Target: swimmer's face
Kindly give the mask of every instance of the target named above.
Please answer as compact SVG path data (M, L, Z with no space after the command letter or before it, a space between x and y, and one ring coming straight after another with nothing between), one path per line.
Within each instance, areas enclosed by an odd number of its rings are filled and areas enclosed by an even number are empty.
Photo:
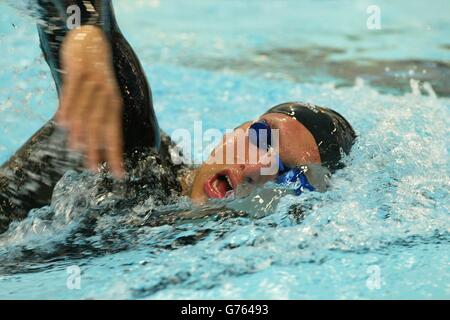
M222 141L212 152L207 162L197 169L191 193L192 200L197 203L203 203L212 198L224 198L230 195L242 196L248 194L251 189L264 184L269 181L274 180L277 176L277 172L269 168L276 162L276 155L280 158L284 165L291 167L307 164L321 164L319 149L312 134L299 122L286 115L277 113L270 113L262 116L258 120L264 120L270 125L271 129L279 133L279 141L277 150L264 150L258 149L250 142L249 133L250 127L254 121L247 122L235 129L231 135L225 135Z

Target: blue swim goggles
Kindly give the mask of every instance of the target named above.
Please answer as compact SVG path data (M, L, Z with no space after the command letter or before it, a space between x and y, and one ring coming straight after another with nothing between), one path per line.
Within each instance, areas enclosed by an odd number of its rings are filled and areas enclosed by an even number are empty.
M305 190L314 191L315 189L309 182L305 174L305 169L294 167L296 168L290 168L283 163L278 155L276 156L278 163L278 173L275 182L281 185L292 187L296 195L301 195ZM264 120L253 123L250 127L250 129L254 130L255 134L249 134L250 142L255 145L260 149L268 151L272 146L272 134L270 125Z

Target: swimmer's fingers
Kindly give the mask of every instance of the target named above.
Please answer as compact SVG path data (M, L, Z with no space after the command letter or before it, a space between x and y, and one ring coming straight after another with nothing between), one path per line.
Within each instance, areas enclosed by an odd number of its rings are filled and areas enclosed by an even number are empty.
M94 81L87 81L81 86L79 96L73 99L67 115L69 124L69 146L73 149L82 151L85 146L86 131L89 121L86 121L93 111L101 106L100 100L97 96L97 92L99 87Z
M69 120L68 115L69 114L80 88L79 88L82 82L82 73L76 72L69 74L65 74L63 77L63 82L61 98L60 104L56 116L56 120L60 125L64 127L68 127Z
M103 131L103 124L106 123L107 117L107 113L108 95L105 91L98 94L98 102L96 106L90 115L85 134L86 138L86 167L95 172L102 160L102 154L103 144L104 138L102 137Z
M106 122L106 126L104 134L106 153L106 157L113 174L116 178L122 178L124 173L123 170L123 134L122 123L123 115L122 108L123 110L122 100L118 97L113 97L108 102L107 115L108 119Z

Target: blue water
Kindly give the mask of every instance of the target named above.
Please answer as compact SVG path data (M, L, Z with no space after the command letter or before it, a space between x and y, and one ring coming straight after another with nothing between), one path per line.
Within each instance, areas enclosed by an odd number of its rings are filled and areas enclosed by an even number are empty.
M347 167L333 176L331 190L325 194L309 193L299 198L284 195L276 206L260 202L251 217L201 221L174 226L144 227L129 236L113 214L105 214L96 233L88 238L74 236L81 249L86 243L106 252L75 255L57 254L59 244L73 239L78 219L69 215L45 222L39 210L0 237L0 298L87 299L172 299L199 298L288 299L450 298L450 217L449 213L450 69L450 3L446 1L380 1L382 30L368 30L366 26L368 1L351 2L335 1L153 1L114 1L121 28L138 53L152 86L156 111L163 129L170 133L179 126L193 131L193 121L202 120L204 128L231 128L262 113L271 105L290 100L300 100L328 106L345 115L358 132L359 138L350 157L346 158ZM4 161L53 114L58 103L50 75L40 53L32 18L0 3L0 42L3 54L0 63L0 161ZM80 288L72 290L67 286L69 266L78 266L81 271ZM306 208L301 220L287 210L294 202ZM104 242L112 230L122 235L109 248ZM72 194L57 194L55 201L69 204ZM122 250L115 248L127 243L131 244Z

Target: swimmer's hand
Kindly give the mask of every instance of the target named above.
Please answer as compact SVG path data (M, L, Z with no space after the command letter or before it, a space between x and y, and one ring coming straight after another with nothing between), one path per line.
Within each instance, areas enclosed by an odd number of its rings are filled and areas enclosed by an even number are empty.
M120 90L114 73L111 48L106 36L101 29L95 26L83 26L69 32L64 40L60 54L63 73L63 84L59 107L56 118L57 122L68 130L69 147L84 153L87 167L92 170L97 170L99 164L103 161L107 161L113 174L118 178L123 177L123 134L122 127L123 105Z

